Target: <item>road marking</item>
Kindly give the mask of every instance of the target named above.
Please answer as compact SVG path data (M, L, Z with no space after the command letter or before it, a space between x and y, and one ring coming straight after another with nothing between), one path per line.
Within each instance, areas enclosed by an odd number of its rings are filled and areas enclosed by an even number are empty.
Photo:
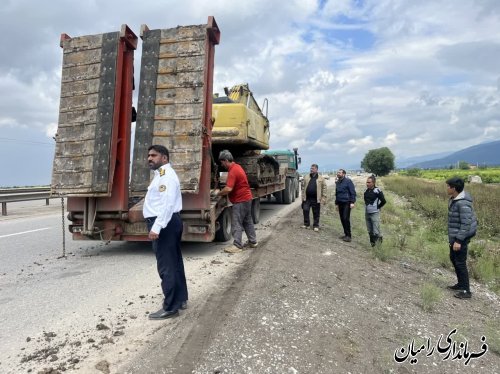
M49 227L45 228L44 228L32 230L16 233L4 235L0 235L0 238L8 237L18 235L40 231L47 230L51 228Z

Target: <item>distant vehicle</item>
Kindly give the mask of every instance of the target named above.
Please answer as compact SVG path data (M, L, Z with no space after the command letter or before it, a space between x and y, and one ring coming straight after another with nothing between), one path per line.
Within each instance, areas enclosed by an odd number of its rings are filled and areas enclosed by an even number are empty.
M357 176L361 176L361 171L357 171L357 175L356 173Z
M277 192L273 194L278 202L282 202L289 204L299 197L300 191L300 182L298 170L298 167L301 162L301 158L298 155L298 148L293 148L293 151L287 149L285 150L266 150L261 153L273 157L279 164L280 168L285 168L286 174L285 189ZM242 120L240 123L244 123Z

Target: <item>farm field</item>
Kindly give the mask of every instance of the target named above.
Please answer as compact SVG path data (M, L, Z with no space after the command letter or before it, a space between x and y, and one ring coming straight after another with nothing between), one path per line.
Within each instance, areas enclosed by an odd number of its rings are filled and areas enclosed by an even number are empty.
M489 184L494 183L500 183L500 168L472 169L437 169L427 170L414 168L416 169L410 169L397 173L400 175L413 176L427 179L443 181L451 177L456 176L464 178L467 182L468 177L477 175L481 177L483 183Z

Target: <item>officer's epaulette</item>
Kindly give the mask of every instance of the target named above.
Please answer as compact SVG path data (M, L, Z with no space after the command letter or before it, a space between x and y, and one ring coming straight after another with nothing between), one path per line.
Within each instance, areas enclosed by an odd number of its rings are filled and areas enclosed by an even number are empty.
M164 176L165 174L165 170L161 168L159 170L159 174L160 176Z

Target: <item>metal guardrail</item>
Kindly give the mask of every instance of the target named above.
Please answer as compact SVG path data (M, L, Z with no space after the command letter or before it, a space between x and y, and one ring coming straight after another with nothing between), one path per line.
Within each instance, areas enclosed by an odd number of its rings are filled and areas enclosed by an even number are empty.
M32 192L50 192L50 187L15 187L11 188L0 188L0 195L9 194L27 193Z
M51 197L50 188L26 188L24 189L4 189L0 190L0 202L2 206L2 216L7 216L7 203L27 201L34 200L46 200L46 205L49 205L49 198L57 198L58 196Z

